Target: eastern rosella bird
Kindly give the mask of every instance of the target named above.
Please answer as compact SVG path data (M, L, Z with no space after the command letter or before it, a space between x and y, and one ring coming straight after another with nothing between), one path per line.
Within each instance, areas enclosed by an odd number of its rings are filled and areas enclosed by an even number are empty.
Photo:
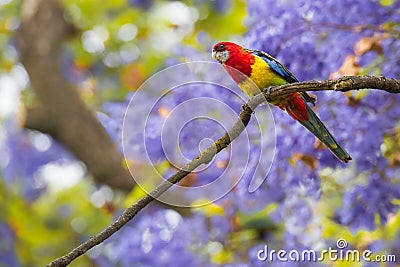
M250 97L259 93L265 88L291 83L298 82L297 78L286 68L274 58L268 54L262 51L247 49L231 42L221 42L214 45L212 52L212 56L222 64L228 73L243 91ZM274 99L271 103L286 111L291 117L299 122L319 139L323 143L328 147L337 158L346 163L351 159L350 155L341 147L325 126L309 106L307 102L315 103L315 98L304 92L300 93L296 92ZM231 69L233 68L241 72L238 72Z

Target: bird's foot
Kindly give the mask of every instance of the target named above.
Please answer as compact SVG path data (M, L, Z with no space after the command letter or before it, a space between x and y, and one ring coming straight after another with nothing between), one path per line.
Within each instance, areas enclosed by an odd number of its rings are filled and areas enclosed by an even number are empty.
M265 89L264 88L264 92L267 94L268 98L269 96L272 92L272 89L276 86L270 86Z
M245 110L249 108L249 107L247 103L245 105L244 103L241 107L241 111L247 111Z

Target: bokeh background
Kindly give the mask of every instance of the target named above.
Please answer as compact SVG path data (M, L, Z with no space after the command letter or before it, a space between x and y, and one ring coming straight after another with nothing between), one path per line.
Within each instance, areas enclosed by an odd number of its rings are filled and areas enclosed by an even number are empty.
M161 124L173 107L190 98L204 96L221 100L240 113L240 102L223 90L197 88L172 95L156 107L151 117L146 137L155 166L149 166L140 161L140 150L124 159L121 155L122 123L127 105L141 84L155 73L175 64L201 60L211 61L210 52L213 44L222 40L235 41L249 48L263 50L275 56L301 80L337 78L343 75L382 75L393 78L400 78L400 0L285 0L279 1L261 0L194 0L190 1L120 0L100 1L0 0L0 266L41 266L64 254L108 225L125 209L145 194L130 177L126 165L144 177L156 169L166 178L177 169L165 159L159 141ZM400 97L379 91L364 90L347 93L329 92L318 93L317 113L352 156L353 162L341 164L303 128L278 109L272 108L276 124L276 155L267 179L256 192L248 193L249 180L255 175L266 175L255 171L255 167L264 165L258 140L260 131L266 139L269 135L255 124L249 127L251 157L245 170L230 173L233 182L241 179L229 194L210 205L188 209L153 203L116 234L75 261L70 266L370 266L400 266L400 124ZM398 261L393 263L326 261L320 262L259 262L256 253L266 244L272 249L324 249L335 246L340 237L348 242L348 249L370 250L377 254L394 254ZM180 137L180 149L189 158L198 154L200 141L206 137L215 140L224 132L222 128L197 119L187 126ZM181 182L185 186L201 185L215 179L226 167L230 156L228 148L205 171L190 175ZM144 105L155 100L150 91L136 92ZM148 189L155 185L149 175Z

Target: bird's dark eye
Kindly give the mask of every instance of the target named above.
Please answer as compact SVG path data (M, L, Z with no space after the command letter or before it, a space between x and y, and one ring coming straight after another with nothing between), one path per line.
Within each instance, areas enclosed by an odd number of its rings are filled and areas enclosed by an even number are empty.
M224 50L225 46L225 44L219 44L217 50L221 51Z

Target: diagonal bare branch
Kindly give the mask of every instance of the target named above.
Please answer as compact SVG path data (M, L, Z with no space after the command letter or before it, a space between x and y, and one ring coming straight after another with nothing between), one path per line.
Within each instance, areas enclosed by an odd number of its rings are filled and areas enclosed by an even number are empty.
M103 242L130 221L140 211L155 199L164 193L172 186L180 181L192 171L202 164L206 164L211 161L214 156L229 145L232 141L242 133L249 122L253 111L258 105L276 97L294 92L317 91L324 91L331 90L345 92L345 91L356 90L367 88L373 88L385 91L391 93L400 93L400 80L392 79L388 79L384 77L362 76L348 76L337 80L317 81L313 81L296 83L269 88L269 89L253 97L243 106L238 118L234 125L220 138L198 156L157 187L147 195L131 206L124 211L115 222L110 225L101 232L80 245L67 254L55 260L48 265L52 267L65 266L72 262L73 260L82 255L95 246Z

